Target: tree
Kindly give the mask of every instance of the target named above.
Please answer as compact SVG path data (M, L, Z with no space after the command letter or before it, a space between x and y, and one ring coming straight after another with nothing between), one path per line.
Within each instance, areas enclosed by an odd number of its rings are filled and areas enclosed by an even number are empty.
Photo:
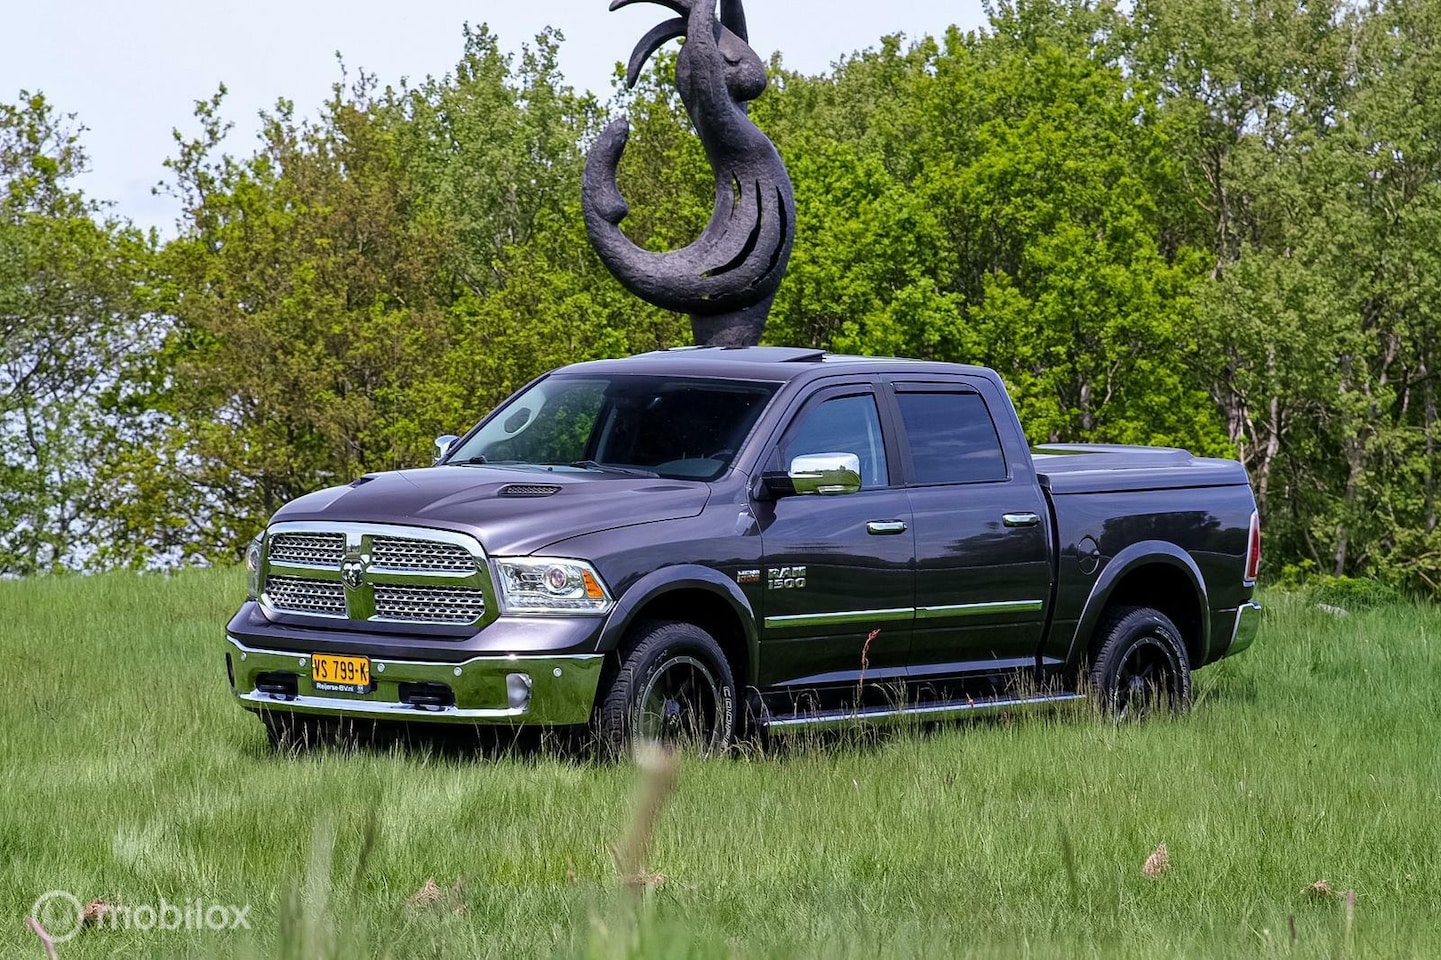
M1196 349L1193 300L1205 266L1196 248L1178 239L1173 220L1182 169L1167 159L1170 131L1165 119L1146 110L1120 60L1120 17L1109 4L1032 2L996 7L988 34L950 33L941 47L927 40L903 52L897 39L841 65L832 79L786 78L783 90L814 112L810 117L783 116L782 149L794 146L800 229L792 276L778 303L775 336L846 350L897 354L988 364L1006 376L1033 439L1173 443L1210 453L1227 449L1214 409L1189 374ZM821 92L796 92L809 83Z
M94 526L106 503L96 470L124 426L115 419L113 403L124 390L128 370L154 342L153 320L148 315L146 282L154 240L113 218L71 184L86 164L74 118L58 114L42 94L22 93L20 103L0 105L0 458L0 575L30 574L86 564L97 548Z
M555 68L555 36L546 33L514 63L485 29L466 29L464 55L451 76L383 89L370 74L336 85L318 120L301 121L284 101L265 120L259 151L241 160L221 152L223 93L198 106L199 137L179 140L172 187L188 209L185 228L161 259L172 325L151 404L167 421L160 453L127 479L136 492L126 525L139 535L185 555L207 558L233 557L281 504L310 490L349 482L363 473L428 464L433 436L462 429L536 374L564 363L682 343L680 320L636 305L608 278L586 243L574 191L582 159L580 133L591 129L599 107L563 85Z

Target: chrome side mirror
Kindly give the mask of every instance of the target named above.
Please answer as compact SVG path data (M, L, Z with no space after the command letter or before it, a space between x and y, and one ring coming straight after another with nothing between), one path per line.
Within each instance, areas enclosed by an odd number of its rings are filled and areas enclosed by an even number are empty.
M438 464L441 458L443 458L450 448L459 438L457 435L446 435L438 437L435 441L435 445L437 449L437 453L433 463Z
M862 488L859 456L848 453L824 453L796 457L791 463L788 474L796 494L845 495L858 493Z

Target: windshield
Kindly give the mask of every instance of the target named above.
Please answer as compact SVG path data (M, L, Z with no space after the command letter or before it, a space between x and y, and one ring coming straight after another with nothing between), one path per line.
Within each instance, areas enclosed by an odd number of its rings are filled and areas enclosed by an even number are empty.
M516 396L496 412L479 431L445 457L447 465L506 464L633 474L674 479L715 480L726 470L779 384L635 375L550 377Z

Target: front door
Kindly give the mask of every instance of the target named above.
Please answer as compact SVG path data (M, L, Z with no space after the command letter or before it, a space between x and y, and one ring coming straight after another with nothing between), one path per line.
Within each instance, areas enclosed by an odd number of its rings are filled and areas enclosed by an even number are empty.
M821 690L819 706L828 707L862 686L898 685L904 682L914 604L914 547L907 491L894 482L896 474L871 383L828 388L810 397L790 421L765 468L784 472L797 456L849 452L860 459L862 490L844 495L797 495L755 503L755 513L762 529L764 599L760 660L760 683L797 692Z
M1013 672L1030 676L1036 665L1051 584L1048 513L1017 428L1008 429L1009 444L1003 443L995 423L1001 415L1014 422L1014 416L987 383L952 382L946 383L896 382L892 396L905 436L903 446L917 549L916 617L911 658L913 680L944 677L986 677L1006 680Z

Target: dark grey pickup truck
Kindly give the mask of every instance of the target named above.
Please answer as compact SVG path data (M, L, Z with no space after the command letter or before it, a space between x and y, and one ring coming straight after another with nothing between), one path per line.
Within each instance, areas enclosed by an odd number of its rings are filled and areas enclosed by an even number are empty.
M1093 697L1120 715L1189 702L1192 670L1243 650L1254 638L1261 608L1252 601L1261 539L1253 494L1241 464L1160 448L1060 445L1030 450L1000 377L984 368L927 362L835 356L812 350L694 348L570 366L533 381L462 438L443 438L435 466L372 476L303 497L282 508L247 553L250 598L227 626L225 664L236 698L280 740L337 719L592 728L601 743L618 748L637 736L675 738L719 750L743 729L770 731L905 718L936 719Z

